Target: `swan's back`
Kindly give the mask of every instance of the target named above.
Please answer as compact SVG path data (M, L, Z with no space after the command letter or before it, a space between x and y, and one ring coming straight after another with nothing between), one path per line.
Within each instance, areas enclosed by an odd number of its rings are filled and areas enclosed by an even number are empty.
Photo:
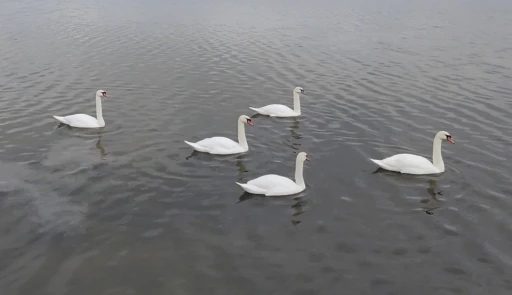
M269 115L280 115L284 116L289 115L296 115L296 112L292 109L287 106L280 104L270 104L259 109Z
M254 186L264 189L267 191L280 190L288 188L292 189L297 187L297 184L292 180L288 178L279 175L273 174L269 174L267 175L261 176L255 179L248 182L247 183Z
M201 146L205 147L209 149L220 149L231 150L236 148L240 146L239 145L238 143L228 138L224 137L209 137L211 138L206 138L195 143Z
M102 127L105 125L101 126L100 125L97 119L89 115L83 114L74 114L76 115L71 115L63 117L63 118L67 123L69 125L73 127L83 128L98 127Z
M382 167L382 168L397 172L413 174L438 173L438 169L427 159L421 156L410 154L402 153L404 154L400 154L394 155L379 161Z

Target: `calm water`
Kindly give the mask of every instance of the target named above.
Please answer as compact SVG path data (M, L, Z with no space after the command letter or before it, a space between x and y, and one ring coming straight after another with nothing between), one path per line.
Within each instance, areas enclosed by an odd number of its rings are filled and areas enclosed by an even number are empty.
M512 192L510 158L512 139L512 2L505 0L336 1L332 0L195 1L89 0L67 1L0 0L0 290L2 295L59 294L454 294L512 294ZM236 138L236 120L240 114L254 115L248 108L274 103L292 104L292 88L302 86L309 95L302 98L303 116L296 119L254 118L255 127L248 127L249 153L222 157L194 153L182 140L195 141L215 134ZM439 177L415 177L378 172L368 158L380 158L404 151L431 156L433 134L442 129L452 134L457 144L442 146L447 171ZM296 152L306 151L313 160L305 165L306 191L297 196L269 198L246 195L235 183L272 172L292 177ZM97 89L107 90L112 98L104 100L105 129L100 131L60 128L52 116L79 113L95 114L94 94Z

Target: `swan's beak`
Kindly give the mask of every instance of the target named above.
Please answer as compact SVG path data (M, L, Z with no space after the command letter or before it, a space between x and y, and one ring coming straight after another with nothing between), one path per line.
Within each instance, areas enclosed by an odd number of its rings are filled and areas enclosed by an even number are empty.
M308 94L304 91L302 91L301 94L306 95Z
M253 125L252 120L247 120L247 124L251 126L255 125L254 124Z
M453 144L455 144L454 140L450 137L451 138L447 138L447 142L448 141Z
M105 93L104 95L103 93L103 96L109 98L110 96L109 95Z
M306 157L306 160L309 161L310 161L310 159L307 155Z

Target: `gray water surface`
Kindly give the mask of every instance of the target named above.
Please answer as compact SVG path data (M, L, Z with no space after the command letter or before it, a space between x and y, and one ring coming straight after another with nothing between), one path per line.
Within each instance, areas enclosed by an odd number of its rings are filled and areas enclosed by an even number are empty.
M512 139L512 2L507 0L355 1L342 0L182 1L2 0L0 8L0 295L163 294L512 294L512 192L510 158ZM222 156L195 153L183 142L218 135L236 139L236 120L241 114L255 115L249 108L277 102L292 106L292 88L302 86L309 95L301 98L303 116L282 119L254 116L254 127L246 127L250 151L242 155ZM442 144L446 170L441 176L410 176L379 172L369 158L383 158L403 151L431 157L433 136L441 129L450 132L457 144ZM234 181L246 181L270 172L292 177L297 152L306 151L313 161L305 164L306 191L296 196L269 198L244 194ZM60 127L52 116L79 113L95 115L94 94L100 88L112 96L103 103L106 127L98 131Z

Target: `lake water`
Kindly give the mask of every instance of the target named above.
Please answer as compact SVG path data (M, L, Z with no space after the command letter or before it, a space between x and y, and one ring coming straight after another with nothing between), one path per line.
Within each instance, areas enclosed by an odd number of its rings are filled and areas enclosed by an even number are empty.
M512 138L512 2L508 0L352 1L344 0L180 1L0 0L0 285L1 295L120 294L512 294L512 191L510 157ZM293 87L302 86L309 95L301 98L303 115L297 118L254 117L255 126L246 128L250 150L245 154L222 157L196 153L183 142L219 135L236 139L236 120L241 114L255 115L249 108L277 102L291 106ZM442 144L446 170L441 176L408 176L380 172L371 161L405 151L431 157L433 137L438 130L449 131L457 144ZM298 151L306 151L312 160L305 165L306 190L299 195L273 198L247 195L236 184L271 172L292 177ZM94 94L100 88L112 96L102 104L106 127L100 131L60 127L52 116L79 113L95 115Z

